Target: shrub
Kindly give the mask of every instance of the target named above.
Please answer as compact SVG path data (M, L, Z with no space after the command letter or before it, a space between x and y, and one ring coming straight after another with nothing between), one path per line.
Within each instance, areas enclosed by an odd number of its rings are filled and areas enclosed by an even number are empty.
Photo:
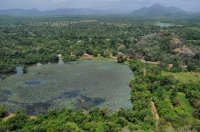
M3 106L0 106L0 118L3 118L9 115L8 110L8 109Z

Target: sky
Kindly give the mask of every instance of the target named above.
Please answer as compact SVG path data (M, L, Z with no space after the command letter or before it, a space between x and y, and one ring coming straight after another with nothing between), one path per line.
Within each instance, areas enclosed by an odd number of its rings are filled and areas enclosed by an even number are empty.
M52 10L62 8L88 8L104 10L108 10L125 11L133 11L139 9L143 7L149 7L152 5L157 3L167 7L171 6L178 7L186 11L191 12L195 12L200 11L200 0L0 0L0 10L7 9L19 8L24 9L29 9L34 8L38 9L42 11L47 10Z

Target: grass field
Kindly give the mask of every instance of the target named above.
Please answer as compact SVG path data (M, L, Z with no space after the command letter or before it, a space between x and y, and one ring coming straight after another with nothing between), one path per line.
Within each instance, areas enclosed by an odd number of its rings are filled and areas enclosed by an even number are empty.
M173 75L174 77L182 82L186 83L192 81L200 81L200 73L191 72L181 73L183 72L179 73L175 73L167 72L162 72L162 75Z
M192 118L194 118L193 114L193 110L194 111L187 98L186 98L184 93L180 93L180 91L177 96L180 100L181 99L185 107L184 108L185 112L189 113Z
M200 33L200 28L198 27L188 27L189 29L199 31Z

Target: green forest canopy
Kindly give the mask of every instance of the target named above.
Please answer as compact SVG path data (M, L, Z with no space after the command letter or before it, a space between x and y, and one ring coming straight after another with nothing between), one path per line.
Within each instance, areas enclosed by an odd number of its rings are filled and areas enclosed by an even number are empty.
M16 115L5 121L0 121L0 130L3 131L93 131L167 131L200 131L200 86L199 82L190 81L184 83L180 82L170 75L163 76L160 72L165 71L177 73L178 72L198 72L199 68L200 48L199 49L200 39L200 33L197 29L200 27L199 18L185 17L172 18L167 17L145 18L140 18L124 16L57 16L35 17L18 17L0 16L0 73L3 74L13 72L16 65L28 65L40 62L52 62L58 59L57 54L62 54L64 60L75 60L85 53L96 56L100 54L104 57L110 57L110 53L117 56L120 53L123 57L119 55L118 62L125 62L124 58L133 59L128 62L136 77L129 83L132 89L131 96L131 100L134 105L133 109L124 110L122 109L112 115L107 108L100 110L97 108L90 111L80 110L76 111L65 109L58 111L53 110L44 115L39 115L35 120L26 115L24 110L16 110ZM164 28L154 25L158 21L165 23L171 23L175 25L168 28ZM8 115L7 108L0 107L1 119ZM152 62L158 62L157 66L141 62L141 59Z

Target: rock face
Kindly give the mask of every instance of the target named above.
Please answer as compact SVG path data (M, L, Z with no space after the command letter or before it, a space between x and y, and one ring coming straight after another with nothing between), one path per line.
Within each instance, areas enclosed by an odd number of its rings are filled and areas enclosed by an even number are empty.
M180 55L185 56L186 56L190 57L195 55L195 53L189 48L184 45L183 47L174 49L174 53L175 52Z
M174 52L180 56L185 56L190 57L195 56L195 52L190 48L183 44L180 40L181 39L179 39L176 37L174 37L170 42L170 48L173 49Z
M174 7L170 6L171 7L165 7L159 4L155 4L148 8L146 7L144 7L138 10L133 11L132 14L138 16L167 16L180 15L184 15L188 14L187 12L182 10L179 8Z

